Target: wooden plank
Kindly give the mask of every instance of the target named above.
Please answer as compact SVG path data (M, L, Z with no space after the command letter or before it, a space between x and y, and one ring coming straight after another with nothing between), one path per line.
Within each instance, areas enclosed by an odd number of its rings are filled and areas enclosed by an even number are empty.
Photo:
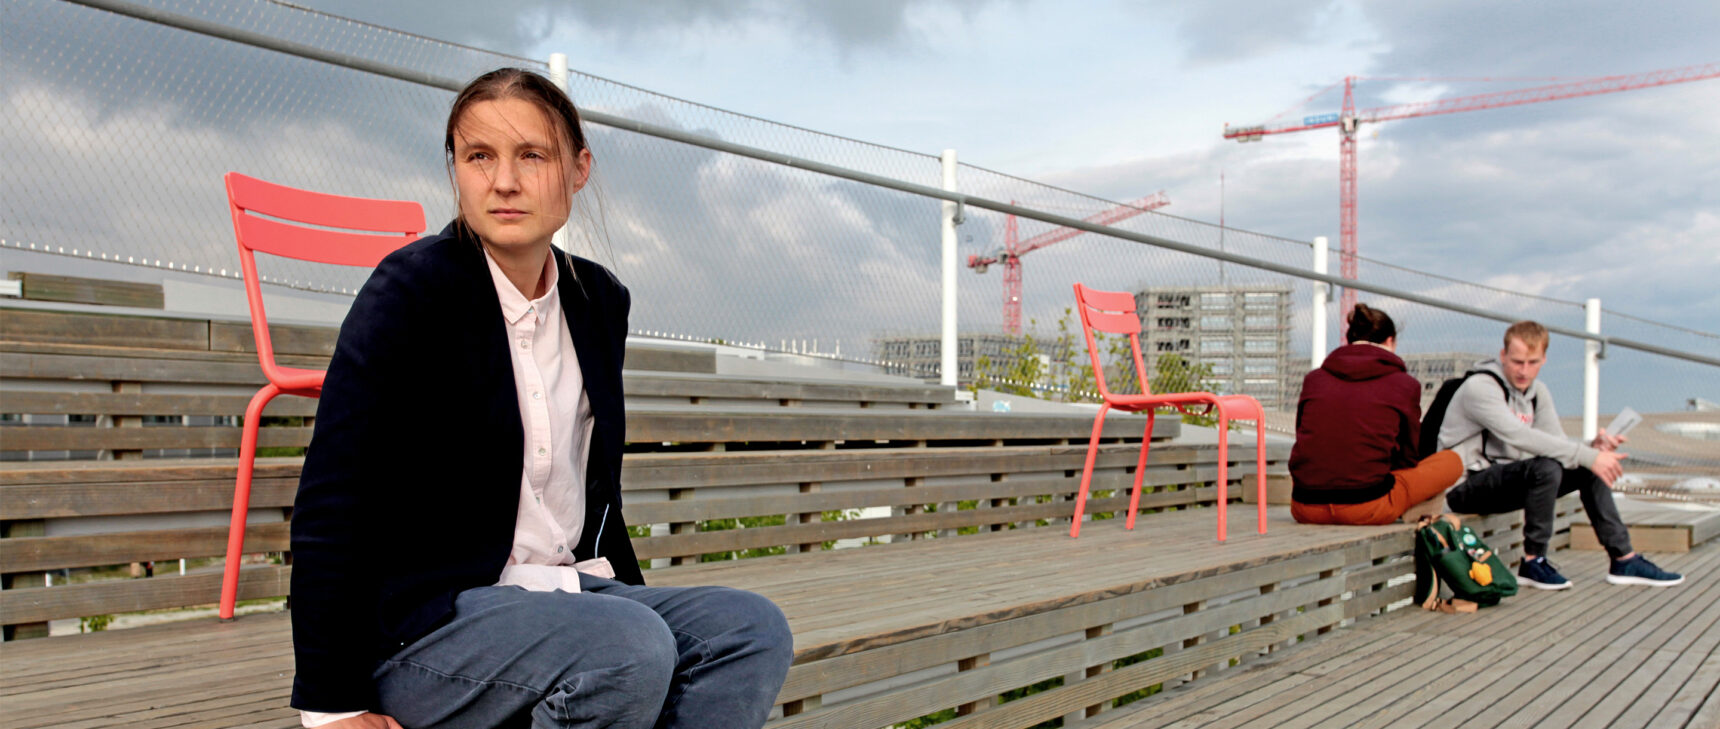
M44 571L65 568L104 566L137 562L225 555L228 529L224 527L213 527L104 533L74 536L29 537L0 539L0 561L8 572ZM284 522L247 525L245 550L249 553L280 552L288 550L289 523Z
M0 591L0 624L14 624L81 616L109 614L212 604L219 599L222 574L213 573L182 576L168 575L144 579L109 581L62 586L6 590ZM291 568L282 566L247 567L241 571L240 600L278 597L288 594Z
M338 334L338 328L332 327L290 325L271 323L269 327L271 345L276 355L303 355L326 359L332 357ZM251 324L248 320L243 322L211 320L208 350L216 352L237 352L254 354L257 350Z
M813 411L797 408L779 408L768 411L719 410L699 407L650 406L629 410L627 442L781 442L850 440L929 441L1085 438L1091 431L1093 419L1078 415L1070 416L1000 413L838 410ZM1146 424L1144 418L1114 417L1108 419L1102 437L1140 439ZM1180 431L1180 422L1170 418L1158 418L1153 437L1172 437Z
M925 478L989 473L1002 474L1068 471L1081 468L1086 446L1014 446L967 448L885 448L854 450L788 450L711 453L631 453L623 455L623 488L630 491L656 490L672 487L744 486L758 484L791 484L806 480L825 482L865 479ZM128 462L100 461L0 462L0 485L36 485L82 483L113 483L202 479L232 480L237 472L233 459L193 459L156 459ZM1169 443L1154 445L1148 467L1194 465L1214 459L1213 447ZM1096 466L1100 471L1134 465L1139 444L1109 444L1101 446ZM302 458L258 458L256 477L297 478ZM1269 471L1281 470L1289 449L1269 446ZM1230 457L1237 459L1250 455L1233 446Z
M941 503L985 499L1027 498L1052 495L1071 499L1080 486L1079 478L1023 478L995 482L939 486L887 487L873 489L728 498L690 499L629 504L626 508L627 519L634 524L665 523L875 507ZM1142 482L1145 488L1207 483L1216 479L1216 466L1187 469L1149 469ZM1210 503L1217 499L1216 487L1191 488L1174 491L1143 494L1143 509L1176 504ZM1133 475L1115 472L1095 475L1089 491L1133 490ZM1231 478L1251 483L1253 468L1231 470Z
M55 426L6 427L0 450L15 451L182 449L187 448L239 448L243 428L219 426L168 426L139 428ZM257 445L261 448L286 447L304 447L309 445L313 429L309 427L283 426L260 428Z
M1646 552L1660 553L1665 552L1686 552L1692 547L1691 536L1689 527L1678 525L1669 526L1655 525L1628 525L1629 540L1633 548ZM1592 552L1605 551L1587 523L1575 525L1570 534L1570 545L1573 549Z
M1683 700L1687 703L1694 703L1698 692L1705 686L1713 687L1720 684L1720 654L1710 653L1686 685L1696 690L1691 692L1688 699L1681 697L1675 701ZM1720 692L1710 689L1685 726L1695 728L1720 726Z
M625 365L628 369L654 371L694 373L716 373L715 350L709 350L629 344L625 353Z
M0 462L0 486L74 484L113 484L199 480L233 481L236 477L236 459L192 458L166 458L126 462L102 461ZM303 462L303 457L270 457L255 459L254 478L286 478L297 479Z
M634 443L868 440L917 441L929 440L1032 439L1067 437L1091 425L1078 419L1028 417L1017 420L1006 417L943 415L923 416L886 413L859 415L840 414L762 413L737 414L647 411L628 414L626 440ZM87 427L36 426L7 429L4 450L81 450L238 447L241 429L222 427L93 428ZM261 430L260 447L303 447L310 443L311 428L279 427ZM1116 431L1111 437L1139 436L1139 425L1125 421L1114 428L1107 424L1107 432Z
M1720 534L1720 510L1689 504L1672 504L1649 501L1636 498L1619 498L1617 504L1621 518L1628 527L1633 547L1646 552L1683 552ZM1594 535L1587 516L1583 515L1575 518L1571 535L1573 548L1589 551L1598 551L1603 549Z
M809 480L827 483L850 480L918 478L975 474L1071 471L1078 475L1086 455L1085 442L1076 445L898 448L838 450L788 450L711 453L632 453L624 456L623 489L628 491L651 490L672 486L684 488L768 483L791 484ZM1176 443L1153 444L1148 467L1193 465L1216 460L1216 447ZM1096 470L1133 467L1140 451L1137 444L1102 444L1096 460ZM1268 471L1283 471L1289 452L1288 444L1268 443ZM1252 461L1252 454L1232 445L1231 459Z
M190 384L235 384L259 387L267 383L255 358L235 355L212 361L205 357L188 357L180 359L161 357L144 358L124 355L131 352L117 351L97 354L100 348L82 347L79 354L54 354L0 350L0 378L94 381L124 381ZM281 364L306 367L306 363L282 360Z
M156 309L164 309L164 294L162 284L157 284L24 272L12 272L8 278L21 282L22 298L27 300L46 301Z
M640 559L699 554L904 533L930 532L967 527L1066 518L1073 515L1073 505L1067 502L1056 502L902 515L885 518L862 519L675 534L635 540L635 549ZM1198 497L1203 490L1194 490L1194 494L1181 491L1147 494L1142 497L1142 508L1152 508L1191 503L1190 495ZM1115 496L1108 499L1089 499L1089 512L1127 511L1128 496ZM1216 488L1205 491L1216 498Z
M61 484L43 485L11 485L0 483L0 519L31 519L215 511L231 508L235 486L233 478L190 481L141 481L126 483ZM297 478L259 478L254 473L251 492L251 508L283 507L292 505L298 482Z
M69 343L115 347L136 347L187 350L207 350L209 338L209 324L206 320L47 311L9 307L0 318L0 340Z
M918 403L949 405L955 402L953 388L917 385L867 384L791 378L765 379L724 376L676 375L650 372L626 371L623 375L624 390L631 396L720 398L776 400Z
M32 391L0 391L6 413L55 414L153 415L160 416L197 415L224 415L243 416L251 396L241 395L107 393ZM284 395L272 400L264 411L266 417L293 416L315 416L318 401L314 399Z

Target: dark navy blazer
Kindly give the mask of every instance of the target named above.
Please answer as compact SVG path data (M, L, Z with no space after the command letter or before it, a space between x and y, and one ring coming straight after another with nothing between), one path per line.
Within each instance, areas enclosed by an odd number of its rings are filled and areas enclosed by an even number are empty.
M343 324L323 390L291 520L292 575L291 600L296 666L292 707L332 713L375 708L374 669L385 659L449 619L458 592L497 583L512 547L522 471L523 433L505 324L490 271L478 242L461 226L455 225L408 245L384 259L361 290ZM644 583L622 518L619 480L625 425L621 374L630 301L628 292L610 272L590 260L557 254L560 301L579 360L594 420L587 472L587 514L575 558L606 557L624 583Z

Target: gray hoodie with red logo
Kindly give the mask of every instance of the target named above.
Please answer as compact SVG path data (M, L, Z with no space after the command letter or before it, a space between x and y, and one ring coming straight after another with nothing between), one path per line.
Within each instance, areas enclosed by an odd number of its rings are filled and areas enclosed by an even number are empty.
M1510 383L1499 362L1495 359L1478 363L1474 369L1489 371L1499 376L1499 381L1481 374L1468 378L1454 395L1446 411L1439 431L1438 448L1457 451L1468 471L1482 470L1493 465L1536 457L1551 457L1568 469L1593 466L1598 450L1568 438L1559 420L1550 390L1537 378L1525 392L1508 385L1502 388L1500 382Z

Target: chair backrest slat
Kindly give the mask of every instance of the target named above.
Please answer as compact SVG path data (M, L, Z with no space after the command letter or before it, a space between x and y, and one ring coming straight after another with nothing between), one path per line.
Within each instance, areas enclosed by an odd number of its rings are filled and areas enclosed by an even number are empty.
M265 218L245 215L236 220L240 245L252 250L300 260L349 266L375 267L388 254L401 247L408 239L402 234L379 235L300 227Z
M1136 309L1135 296L1126 292L1115 292L1096 290L1083 286L1080 299L1083 304L1095 309L1117 312L1134 313Z
M1141 328L1139 319L1132 313L1124 313L1108 312L1089 309L1087 313L1087 322L1094 330L1114 334L1138 334Z
M230 199L235 206L251 213L318 226L379 233L421 234L426 226L422 207L414 202L350 197L313 192L279 185L236 173L227 173L226 180Z

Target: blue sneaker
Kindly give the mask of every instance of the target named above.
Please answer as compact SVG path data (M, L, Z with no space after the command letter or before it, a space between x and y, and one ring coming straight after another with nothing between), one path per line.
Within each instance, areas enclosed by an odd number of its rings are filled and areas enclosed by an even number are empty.
M1522 561L1518 574L1519 582L1543 590L1563 590L1571 587L1570 581L1558 572L1557 568L1543 556L1532 560L1526 559Z
M1665 571L1639 554L1622 561L1612 560L1607 581L1612 584L1623 585L1640 585L1662 587L1677 585L1683 582L1683 575Z

